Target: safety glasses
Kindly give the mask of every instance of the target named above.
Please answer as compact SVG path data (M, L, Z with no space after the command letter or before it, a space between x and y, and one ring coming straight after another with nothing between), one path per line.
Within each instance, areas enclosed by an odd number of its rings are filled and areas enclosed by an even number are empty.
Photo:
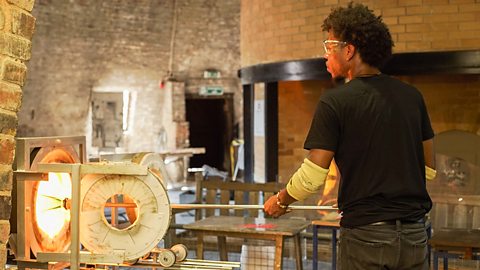
M336 48L340 46L344 46L347 45L347 42L335 40L325 40L323 41L324 49L326 54L331 54L335 49Z

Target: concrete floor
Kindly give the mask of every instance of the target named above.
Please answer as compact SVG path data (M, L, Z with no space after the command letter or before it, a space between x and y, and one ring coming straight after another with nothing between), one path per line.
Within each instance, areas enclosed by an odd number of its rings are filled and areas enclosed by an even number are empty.
M456 260L450 259L448 267L449 270L480 270L480 261ZM295 270L295 262L293 258L284 258L283 263L283 270ZM218 252L206 251L204 254L206 260L213 260L218 261L219 257ZM229 252L229 261L236 262L240 262L242 259L240 253L235 253ZM331 263L327 262L319 261L317 269L322 270L331 270ZM308 270L312 269L312 263L311 259L304 259L303 262L303 269ZM258 267L251 267L249 268L243 267L236 270L269 270L272 268ZM143 269L145 268L125 267L119 267L119 269L124 270L130 270ZM195 259L196 257L195 251L189 251L188 258ZM13 270L17 269L16 265L11 265L7 264L5 269ZM442 259L439 262L439 269L443 269ZM434 269L431 266L430 269Z
M480 270L480 261L454 260L450 259L448 269L451 270ZM295 262L293 258L284 258L283 263L283 270L295 270ZM206 260L219 260L218 252L206 251L204 255ZM331 270L331 262L318 262L318 270ZM237 253L229 253L229 261L241 262L241 254ZM303 269L308 270L312 269L312 263L311 259L307 259L303 261ZM257 267L243 267L238 269L245 270L268 270L272 268L267 268L259 266ZM195 251L189 251L188 258L194 259L196 258ZM125 268L121 267L122 270L133 270L139 268ZM439 269L443 269L442 260L439 263ZM431 266L430 269L434 269Z
M296 268L295 262L294 258L284 258L283 263L283 270L295 270ZM205 260L219 260L218 252L205 252ZM241 254L237 253L228 253L229 261L233 261L240 262L241 260ZM326 262L318 262L318 268L316 269L323 270L331 270L331 264ZM303 270L309 270L313 268L312 261L311 259L303 260ZM256 267L252 267L248 268L244 267L239 269L245 270L249 270L264 269L260 266ZM195 258L195 251L190 252L189 250L189 258Z

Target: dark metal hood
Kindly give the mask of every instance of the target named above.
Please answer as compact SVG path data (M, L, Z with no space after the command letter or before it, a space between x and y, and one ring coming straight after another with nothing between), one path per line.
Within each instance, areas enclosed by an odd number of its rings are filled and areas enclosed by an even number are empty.
M467 51L453 51L431 52L398 53L393 55L381 71L391 75L409 75L432 74L480 74L480 50L471 50ZM247 84L265 82L307 80L324 79L330 78L325 66L325 58L313 58L315 59L296 60L263 64L255 65L246 67L239 70L238 75L243 84Z

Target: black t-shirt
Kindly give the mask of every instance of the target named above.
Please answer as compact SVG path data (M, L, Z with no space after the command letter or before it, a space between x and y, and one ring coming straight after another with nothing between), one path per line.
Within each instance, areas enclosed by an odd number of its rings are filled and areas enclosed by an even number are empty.
M325 92L320 99L307 137L304 145L305 149L321 149L333 151L341 176L338 199L338 205L343 214L341 225L345 227L355 227L381 221L396 219L417 220L424 216L431 208L432 203L426 189L425 176L425 165L422 141L431 139L434 135L422 95L416 88L384 74L376 76L354 79L343 85Z

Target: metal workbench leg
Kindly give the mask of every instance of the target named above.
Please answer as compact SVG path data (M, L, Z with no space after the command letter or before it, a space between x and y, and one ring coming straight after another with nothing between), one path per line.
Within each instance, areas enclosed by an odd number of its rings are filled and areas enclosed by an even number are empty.
M334 228L332 230L332 270L336 270L336 262L337 244L337 230L338 229Z
M312 262L313 266L312 270L318 270L318 237L318 227L317 225L313 225L313 237L312 258Z
M432 235L432 229L430 221L427 221L426 223L427 229L426 227L426 231L427 235L429 241L430 240ZM428 264L430 266L431 264L431 246L428 242L427 245Z

